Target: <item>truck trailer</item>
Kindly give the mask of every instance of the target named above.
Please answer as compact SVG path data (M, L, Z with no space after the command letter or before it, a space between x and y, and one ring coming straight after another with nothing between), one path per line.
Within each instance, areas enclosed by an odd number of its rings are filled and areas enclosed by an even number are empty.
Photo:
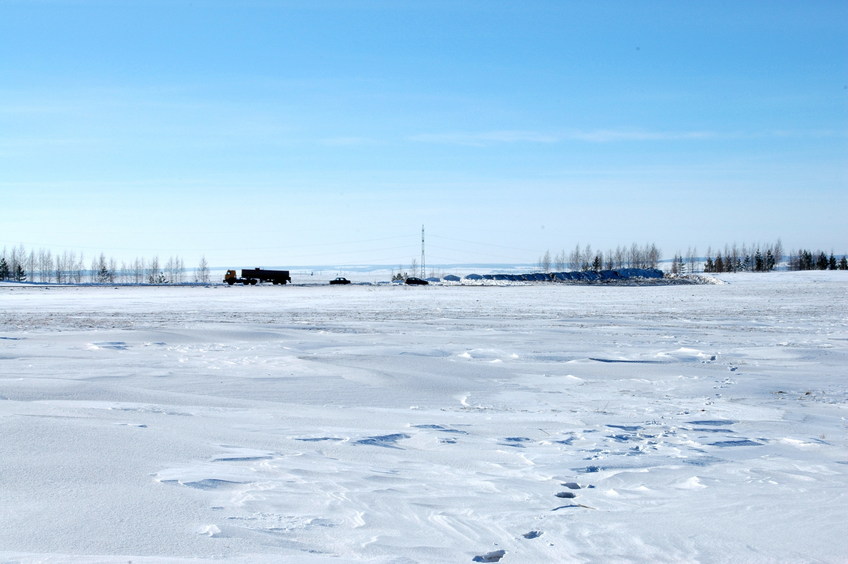
M224 282L230 285L238 283L245 285L254 285L258 283L270 282L276 285L291 282L290 271L286 270L274 270L255 268L253 269L241 269L241 276L237 275L236 270L228 270L224 278Z

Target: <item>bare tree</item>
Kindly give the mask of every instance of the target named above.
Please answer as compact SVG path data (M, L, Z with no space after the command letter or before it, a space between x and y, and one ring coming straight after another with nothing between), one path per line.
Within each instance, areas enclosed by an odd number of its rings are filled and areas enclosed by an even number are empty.
M167 283L178 284L182 282L183 264L182 260L178 255L173 257L169 257L163 270L164 274L167 279Z
M690 247L687 252L688 272L693 274L695 271L695 267L697 259L697 247Z
M595 259L595 254L593 253L591 245L586 245L583 250L580 262L580 269L584 271L588 271L593 268L593 263Z
M40 249L38 259L39 281L44 282L49 282L51 274L52 256L49 250Z
M160 284L164 283L166 279L164 275L160 270L158 257L154 257L148 265L147 272L147 279L149 284Z
M206 258L202 256L198 265L195 276L196 281L207 285L210 281L210 274Z
M552 263L551 255L549 249L544 254L539 260L538 266L541 271L547 273L551 271L551 267Z
M75 264L73 268L73 274L74 282L78 284L82 282L85 268L84 254L80 253L79 257Z
M627 266L631 268L638 268L642 267L640 255L641 255L640 250L637 243L633 242L628 253L627 260Z
M143 259L136 257L131 267L132 271L131 279L133 283L138 284L143 283L145 276L145 270L144 263Z
M654 243L646 245L646 249L647 261L646 268L650 268L655 269L658 267L661 256L660 250Z
M779 237L772 248L772 254L776 268L784 259L784 251L782 243Z
M567 261L566 254L563 248L556 256L554 260L554 268L558 271L564 271L567 267Z
M17 280L17 273L21 267L21 259L20 255L21 251L18 247L12 246L11 250L8 256L8 266L10 273L10 278ZM4 251L3 255L6 255L5 250Z
M625 262L626 252L624 248L619 245L616 248L614 254L614 268L619 269L624 267Z
M582 257L582 253L579 242L572 251L569 256L569 266L570 270L576 271L580 269Z
M36 272L38 263L36 254L34 249L27 254L26 264L26 268L30 281L35 282L36 280Z

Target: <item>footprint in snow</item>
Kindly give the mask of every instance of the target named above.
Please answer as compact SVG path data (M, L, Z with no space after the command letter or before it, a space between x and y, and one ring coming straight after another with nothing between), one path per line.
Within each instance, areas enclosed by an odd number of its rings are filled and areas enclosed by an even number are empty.
M505 556L506 552L503 550L498 550L482 555L478 555L473 558L473 562L478 562L487 563L498 562Z

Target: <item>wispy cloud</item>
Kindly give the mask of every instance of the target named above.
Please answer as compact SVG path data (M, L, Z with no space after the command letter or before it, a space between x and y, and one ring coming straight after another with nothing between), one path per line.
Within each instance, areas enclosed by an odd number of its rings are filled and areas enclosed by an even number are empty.
M432 134L421 134L412 136L408 139L415 142L442 144L447 144L482 147L495 144L512 143L555 143L561 140L558 136L543 132L516 130L498 130L483 132L459 132Z
M346 137L342 136L342 137L325 138L320 140L321 144L332 147L352 147L372 145L378 142L374 139L365 137L350 136Z
M558 143L572 141L595 143L652 141L685 140L699 140L712 139L722 136L716 132L699 130L687 131L656 131L640 129L619 128L615 129L572 130L552 132L525 130L498 130L478 132L457 132L422 134L411 136L409 140L415 142L483 147L497 144L520 143Z
M696 140L713 139L719 137L717 133L709 131L655 131L636 129L599 129L597 130L578 130L569 132L563 135L562 139L567 140L593 142L598 143L615 142L638 141Z
M545 144L569 142L600 143L619 143L681 141L701 141L721 139L799 138L847 137L848 132L836 130L787 130L741 131L683 130L655 130L635 128L609 128L605 129L578 129L549 132L525 130L499 130L476 132L457 132L422 134L412 136L407 139L414 142L481 147L513 143L530 143Z

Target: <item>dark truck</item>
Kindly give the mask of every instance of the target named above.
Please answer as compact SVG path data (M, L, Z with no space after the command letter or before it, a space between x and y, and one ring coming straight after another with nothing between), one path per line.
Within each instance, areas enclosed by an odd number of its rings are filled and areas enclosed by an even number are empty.
M237 274L235 270L228 270L224 278L224 282L230 285L238 283L245 285L254 285L258 283L270 282L276 285L291 282L290 272L287 270L274 270L255 268L253 269L242 269L240 278Z

